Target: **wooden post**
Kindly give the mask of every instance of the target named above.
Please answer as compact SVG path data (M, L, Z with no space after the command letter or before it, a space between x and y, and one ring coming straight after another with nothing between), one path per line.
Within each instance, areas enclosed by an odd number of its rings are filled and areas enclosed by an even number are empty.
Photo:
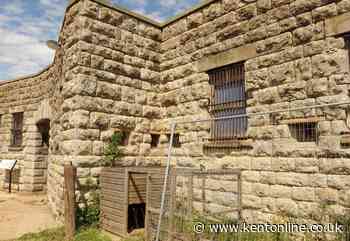
M64 188L65 186L64 192L65 214L65 228L66 240L73 240L75 234L76 228L76 210L75 189L76 177L77 169L71 163L69 164L64 166Z
M151 230L150 225L151 213L150 208L152 208L151 203L152 184L152 177L150 173L148 173L147 176L147 189L146 194L147 192L146 199L146 207L145 226L145 240L147 241L151 241Z
M9 190L8 188L10 194L12 191L12 175L13 169L12 167L9 171Z

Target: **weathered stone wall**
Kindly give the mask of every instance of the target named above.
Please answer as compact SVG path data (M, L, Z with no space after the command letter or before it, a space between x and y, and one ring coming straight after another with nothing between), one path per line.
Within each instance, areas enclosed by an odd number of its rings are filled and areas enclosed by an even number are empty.
M19 185L20 191L40 191L44 190L46 186L47 154L47 148L41 146L41 137L36 125L39 120L45 118L49 117L45 115L45 111L48 107L47 102L52 82L51 81L54 77L54 68L50 67L41 73L35 76L8 82L0 83L0 113L1 117L0 134L0 159L14 159L18 160L19 176L20 174ZM18 112L24 112L23 135L23 143L22 147L11 147L12 114ZM0 178L0 182L3 187L4 184L4 170Z
M210 94L209 78L205 71L228 64L245 61L245 77L248 100L247 113L265 112L291 108L349 101L349 67L348 54L342 37L334 37L332 31L327 31L333 23L339 26L333 17L349 10L347 1L241 1L216 1L165 27L163 31L161 66L162 91L160 97L167 121L156 125L163 126L165 132L169 132L169 123L172 119L187 121L210 118L207 110L208 98ZM243 168L243 217L249 221L272 221L275 214L283 214L306 220L315 220L323 214L321 206L326 203L331 213L344 213L346 208L350 208L349 175L349 159L345 157L338 159L333 157L341 155L347 156L348 152L340 147L341 134L350 133L347 124L347 106L341 106L278 114L275 118L281 120L311 116L325 116L325 120L319 122L319 144L299 143L291 137L287 124L271 125L270 115L250 117L248 121L248 137L253 140L252 150L231 151L232 155L221 151L204 153L203 138L208 137L209 123L179 125L177 130L181 133L182 148L174 151L179 166L197 166L202 163L209 168ZM218 186L207 200L214 205L221 193ZM225 202L212 206L213 211L224 208Z
M52 174L49 196L59 215L63 209L62 189L63 179L63 162L72 161L78 168L79 185L83 187L88 182L97 183L103 157L104 145L114 132L123 131L130 133L129 144L122 148L125 155L123 162L126 165L135 165L139 162L143 163L142 155L149 149L150 143L149 127L152 120L161 118L161 111L157 96L160 89L159 59L161 31L152 25L137 19L124 13L113 10L107 6L90 1L80 1L74 5L74 16L67 16L77 28L68 35L76 36L76 42L66 51L65 58L70 60L66 69L62 92L62 115L60 119L59 133L56 138L57 151L52 155L49 170ZM88 200L90 194L82 192L79 196L80 200ZM67 56L67 52L74 57Z
M109 137L116 131L126 131L130 133L129 144L123 148L125 155L123 165L153 165L164 164L170 124L171 120L186 121L209 118L208 108L210 93L208 70L245 60L245 77L248 100L247 112L252 113L329 103L349 101L349 62L343 39L335 36L348 30L350 5L348 0L337 1L271 0L243 1L231 0L213 1L163 26L133 14L97 1L82 0L73 2L67 10L59 41L60 47L56 54L55 69L50 92L39 87L38 98L30 97L31 101L46 99L44 93L50 93L49 105L51 109L51 136L48 171L48 195L53 209L58 216L63 213L63 163L71 162L78 167L79 184L83 186L90 180L96 183L100 172L104 146ZM202 163L209 168L243 168L243 217L250 221L271 220L275 214L283 213L307 220L314 219L320 212L320 203L327 202L332 212L342 212L349 207L350 200L349 186L350 180L348 150L341 149L340 142L343 134L349 133L347 107L320 108L306 113L297 112L280 114L275 117L278 121L309 116L323 116L319 123L319 143L302 144L293 139L285 122L272 125L270 115L249 118L248 136L253 142L249 150L225 152L205 152L203 138L208 137L209 123L178 125L182 147L174 149L175 159L180 166L197 166ZM0 95L0 102L10 106L0 109L4 113L3 122L8 124L0 129L1 141L8 143L10 116L9 107L17 105L18 99L7 93ZM37 78L1 85L0 90L12 85L26 86L29 82L40 79L45 83L44 74ZM214 203L221 191L214 188L210 201L214 209L224 208L225 203ZM161 135L158 147L151 147L151 133ZM16 158L4 145L0 157ZM29 118L35 114L27 111L29 126L36 123ZM19 159L26 159L23 151L17 153ZM81 192L80 199L88 199L89 195ZM30 92L23 91L24 97ZM38 104L33 110L38 110Z

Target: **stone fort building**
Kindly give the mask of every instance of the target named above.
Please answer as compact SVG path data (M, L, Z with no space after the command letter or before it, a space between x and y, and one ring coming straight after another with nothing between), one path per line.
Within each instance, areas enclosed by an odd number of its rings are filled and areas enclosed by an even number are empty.
M238 114L260 113L302 107L349 102L349 40L346 34L350 31L350 0L210 0L162 24L101 0L75 0L67 7L53 63L40 73L24 78L0 82L0 159L19 159L19 190L24 191L46 191L53 211L60 216L63 211L63 164L71 161L78 169L79 182L83 184L90 179L97 181L101 168L104 145L115 131L124 132L124 165L164 165L171 121L189 121ZM311 219L320 212L319 204L326 202L334 212L342 213L350 207L350 190L349 109L346 104L273 115L269 114L206 124L178 126L175 137L174 159L178 165L186 167L204 165L208 168L242 168L243 172L243 216L248 220L270 220L274 214L282 212L305 219ZM213 208L225 207L225 199L213 201Z

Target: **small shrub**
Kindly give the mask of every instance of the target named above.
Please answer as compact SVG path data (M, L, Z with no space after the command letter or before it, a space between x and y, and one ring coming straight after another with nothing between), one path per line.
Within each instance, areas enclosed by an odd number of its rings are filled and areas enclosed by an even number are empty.
M96 189L95 191L91 192L92 197L92 201L91 201L87 203L82 207L78 207L76 211L76 218L77 226L78 228L91 226L93 227L97 227L99 223L100 219L100 198L98 193Z
M104 157L102 160L102 165L105 166L110 166L110 167L114 166L117 161L119 161L122 156L122 152L119 148L120 144L121 145L123 137L123 134L121 133L114 133L111 137L109 142L104 151Z

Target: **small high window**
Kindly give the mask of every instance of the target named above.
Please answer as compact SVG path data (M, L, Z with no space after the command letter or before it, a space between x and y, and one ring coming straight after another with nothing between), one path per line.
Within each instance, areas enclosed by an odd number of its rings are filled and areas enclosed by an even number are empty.
M176 148L180 148L181 146L180 138L180 134L176 133L175 132L173 139L173 147ZM171 134L167 134L168 143L169 141L170 143Z
M348 62L350 66L350 33L348 34L347 34L343 36L344 38L345 43L345 47L348 51Z
M317 142L318 137L317 134L317 122L304 122L302 123L297 123L289 124L289 129L292 137L298 141L299 142Z
M23 112L19 112L21 113L15 113L13 114L12 125L11 133L12 135L11 142L11 146L16 147L21 147L23 143Z
M158 147L160 138L160 135L158 134L151 134L151 147L154 148Z
M123 146L127 146L129 144L130 132L124 131L120 133L122 134L121 136L122 140L121 138L121 145Z
M245 80L244 63L239 63L217 69L208 72L209 76L209 82L211 86L211 99L209 109L212 118L219 118L233 116L237 116L237 118L222 119L214 120L211 125L211 137L210 141L223 141L237 139L246 137L247 128L248 124L248 120L246 116L246 103Z

